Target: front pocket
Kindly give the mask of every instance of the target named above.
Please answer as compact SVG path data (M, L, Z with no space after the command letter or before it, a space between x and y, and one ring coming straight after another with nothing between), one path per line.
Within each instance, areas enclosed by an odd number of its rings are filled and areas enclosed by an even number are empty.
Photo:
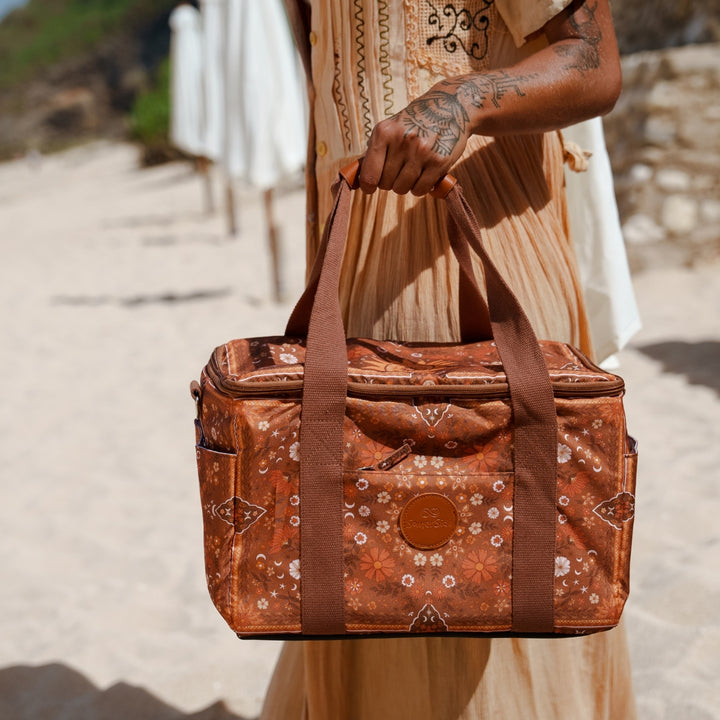
M511 591L513 500L512 473L464 475L415 474L369 471L347 472L344 477L345 624L350 632L434 632L505 631L511 627ZM408 508L414 512L406 526L421 531L419 538L401 527L400 517ZM422 548L425 529L429 531L434 546L440 538L441 545L429 548Z
M226 620L230 623L231 613L230 596L232 569L232 557L236 526L235 516L237 499L235 495L236 455L212 450L199 443L196 447L196 452L203 517L205 566L207 583L210 595L216 607Z

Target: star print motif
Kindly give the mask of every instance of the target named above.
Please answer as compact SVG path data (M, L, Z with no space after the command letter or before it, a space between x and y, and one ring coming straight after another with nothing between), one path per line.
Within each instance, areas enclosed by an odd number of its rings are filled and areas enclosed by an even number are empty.
M621 530L623 525L634 517L635 498L631 493L623 492L601 503L594 508L593 512L606 522L617 530Z
M215 507L214 512L217 517L230 525L233 525L237 534L242 534L266 513L266 509L251 503L239 497L234 497L227 500L219 506Z

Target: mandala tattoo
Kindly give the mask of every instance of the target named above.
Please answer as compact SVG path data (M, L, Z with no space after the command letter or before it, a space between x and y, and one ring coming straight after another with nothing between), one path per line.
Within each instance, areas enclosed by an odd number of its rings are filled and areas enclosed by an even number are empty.
M403 113L403 121L405 128L405 138L415 133L418 137L425 138L435 136L433 151L438 155L444 157L450 156L469 122L469 118L465 109L458 99L453 94L439 90L427 93L407 107Z

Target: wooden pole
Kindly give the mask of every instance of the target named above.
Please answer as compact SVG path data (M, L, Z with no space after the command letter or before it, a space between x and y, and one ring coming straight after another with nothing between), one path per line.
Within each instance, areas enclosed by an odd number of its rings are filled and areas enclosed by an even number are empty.
M231 178L227 178L226 185L226 210L228 225L228 233L232 236L236 236L238 231L236 218L236 214L233 183Z
M269 251L270 255L273 286L273 293L275 302L282 302L285 295L281 267L281 256L279 244L279 230L274 220L273 203L273 190L272 188L265 191L263 195Z
M208 158L200 156L196 158L196 165L198 173L200 174L204 185L204 211L206 214L210 214L214 213L215 208L212 190L212 181L210 170L211 162Z

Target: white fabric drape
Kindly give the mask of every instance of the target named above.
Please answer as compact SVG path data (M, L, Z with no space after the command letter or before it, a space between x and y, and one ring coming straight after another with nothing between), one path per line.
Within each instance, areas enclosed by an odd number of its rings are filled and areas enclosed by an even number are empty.
M566 172L566 186L571 234L575 245L581 283L583 287L591 335L597 358L602 361L619 351L640 328L641 323L632 285L614 192L612 171L606 148L601 118L595 118L562 130L564 138L592 153L586 173Z
M171 107L170 140L176 147L192 155L202 155L204 148L204 135L203 44L201 16L197 9L188 4L182 4L173 10L169 19L171 31L170 67L171 81L170 91Z
M274 186L285 177L301 169L305 161L307 145L306 95L300 60L295 47L281 0L227 0L225 20L226 38L225 61L225 117L226 121L224 151L221 162L228 175L259 189L266 189Z
M202 15L205 110L206 120L204 138L204 155L217 163L223 157L225 132L225 52L226 44L225 7L227 0L201 0L200 6Z

